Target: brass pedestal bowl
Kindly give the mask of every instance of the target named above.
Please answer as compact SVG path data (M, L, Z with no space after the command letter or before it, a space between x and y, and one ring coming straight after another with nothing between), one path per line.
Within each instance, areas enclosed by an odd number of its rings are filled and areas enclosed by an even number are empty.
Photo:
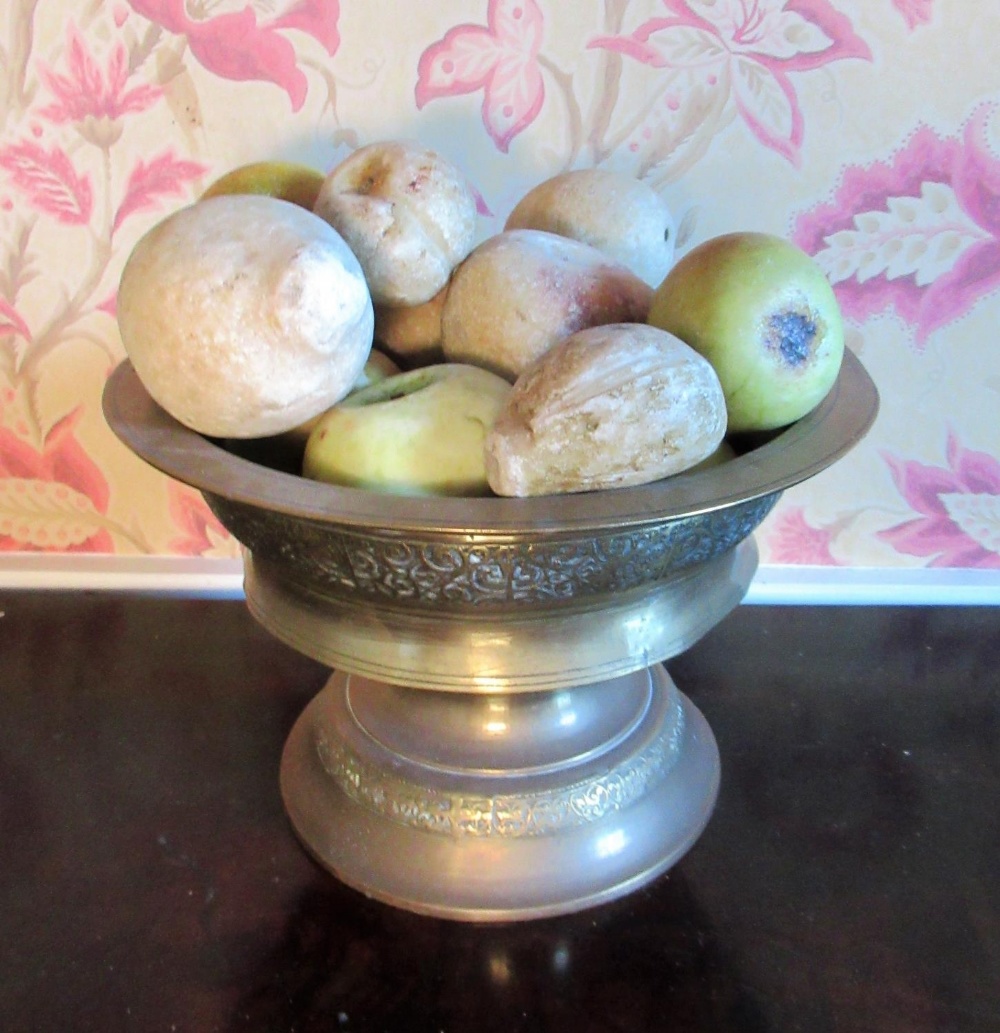
M669 867L693 844L709 819L718 791L720 764L714 737L700 712L675 686L661 663L688 648L741 601L758 564L752 533L785 490L840 459L866 433L878 409L877 391L856 357L847 354L837 385L819 408L798 423L759 442L743 442L744 452L727 463L638 488L527 500L412 498L318 484L298 477L274 442L232 444L209 440L181 426L150 399L128 362L113 372L104 394L105 417L120 440L156 469L201 491L213 511L244 547L246 601L255 618L278 639L335 670L326 686L304 711L286 742L280 774L284 803L297 834L320 864L365 894L417 912L478 922L522 919L577 910L630 892Z

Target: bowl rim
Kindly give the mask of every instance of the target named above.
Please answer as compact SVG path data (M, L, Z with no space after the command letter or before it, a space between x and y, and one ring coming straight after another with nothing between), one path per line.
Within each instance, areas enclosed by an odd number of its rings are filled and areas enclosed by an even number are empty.
M682 473L641 486L526 498L417 497L330 485L265 466L229 452L222 444L181 424L152 399L127 358L109 376L101 400L106 421L119 440L144 461L166 475L200 491L245 505L299 518L363 529L477 536L545 531L595 531L659 523L704 515L778 493L817 474L851 450L867 433L878 414L879 398L875 384L856 355L847 347L839 374L830 392L814 410L760 445L720 465Z

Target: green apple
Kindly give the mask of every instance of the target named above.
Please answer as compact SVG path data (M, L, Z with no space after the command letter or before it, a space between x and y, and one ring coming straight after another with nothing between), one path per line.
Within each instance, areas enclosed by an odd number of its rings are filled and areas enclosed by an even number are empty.
M458 363L441 363L389 377L352 394L328 411L309 435L303 462L303 476L322 481L408 495L480 496L489 493L484 456L484 441L511 389L508 382L485 369Z
M363 369L351 389L350 394L357 392L400 372L399 366L388 356L378 350L372 349ZM289 431L283 435L290 444L297 444L300 449L304 447L312 431L325 414L325 410Z
M254 194L270 196L296 204L311 211L325 178L324 174L314 168L294 162L276 161L263 161L240 166L226 173L213 182L202 194L202 198L231 194Z
M730 432L771 430L791 423L813 410L832 388L840 368L845 347L841 311L832 288L819 265L801 249L774 234L739 232L715 237L693 249L677 262L657 289L648 316L649 323L675 334L704 356L717 371L726 399Z

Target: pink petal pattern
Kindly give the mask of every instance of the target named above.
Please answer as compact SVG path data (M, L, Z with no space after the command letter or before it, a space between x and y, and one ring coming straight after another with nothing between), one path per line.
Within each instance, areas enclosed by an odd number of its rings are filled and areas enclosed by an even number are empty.
M67 31L67 54L68 74L64 75L44 68L39 73L48 90L56 96L55 102L40 109L38 115L57 124L83 121L88 118L115 120L126 114L143 111L155 103L162 93L161 88L146 84L126 89L130 76L127 51L121 42L113 48L106 67L102 69L88 48L76 26L71 23Z
M774 563L819 566L841 565L830 549L835 534L829 530L809 524L802 506L777 511L770 524L771 528L768 538L768 546Z
M187 556L204 556L218 554L221 546L229 546L222 551L228 552L235 551L236 544L200 494L171 480L167 485L169 514L181 533L170 541L169 548L176 554Z
M921 24L929 23L933 16L933 5L936 0L892 0L893 5L905 19L907 26L911 31Z
M690 85L688 92L726 90L740 117L759 141L797 165L804 134L804 119L789 73L807 71L847 58L872 60L870 48L854 31L850 20L826 0L662 0L670 14L648 20L627 35L594 37L587 46L612 50L653 67L687 75Z
M835 278L834 286L845 316L857 322L891 309L915 330L915 347L922 351L931 333L966 314L977 302L1000 287L1000 160L991 151L985 131L995 105L980 105L957 137L945 138L927 127L919 128L889 160L845 168L832 201L797 217L792 238L810 254L820 255L838 233L854 231L857 218L867 213L885 213L900 199L919 198L927 184L937 184L952 192L963 214L981 231L979 240L958 253L953 265L928 283L921 283L912 275L894 275L886 269L880 276ZM907 229L915 237L930 230L918 223Z
M482 117L485 128L499 150L506 153L512 140L535 120L544 103L544 84L538 58L542 40L543 16L535 0L489 0L486 26L462 24L450 29L442 39L425 50L419 61L415 98L418 109L435 99L483 91Z
M183 195L186 184L208 172L208 165L176 158L171 149L146 162L139 158L130 172L124 196L116 212L111 233L116 232L127 217L135 212L156 208L162 198Z
M0 167L9 173L12 183L21 191L32 206L66 225L82 225L88 223L92 214L93 192L89 176L78 174L66 152L57 145L47 149L31 141L23 141L0 148Z
M9 429L0 424L0 479L10 479L26 486L35 481L56 487L60 485L87 498L98 513L106 513L110 494L108 485L98 465L87 453L76 436L76 427L84 413L80 406L52 427L39 450L20 438ZM62 552L114 552L114 542L107 530L101 529L79 541L72 541L65 544L53 540L50 550ZM23 534L0 535L0 551L50 551L26 542Z
M252 7L203 19L190 18L183 0L129 0L132 8L138 13L169 31L186 37L192 54L209 71L227 80L272 82L286 92L294 112L302 109L308 90L308 82L298 63L298 56L292 43L280 33L290 29L306 32L318 40L332 56L340 42L337 26L339 15L339 0L303 0L269 21L259 23Z
M882 454L898 491L918 516L878 533L878 537L900 553L929 558L928 566L948 568L962 567L1000 569L1000 551L987 545L989 541L1000 542L1000 461L986 453L965 449L954 433L949 433L946 446L946 466L938 467L886 453ZM990 530L990 536L974 537L955 515L958 509L955 500L963 498L972 503L979 499L992 500L989 511L996 521Z

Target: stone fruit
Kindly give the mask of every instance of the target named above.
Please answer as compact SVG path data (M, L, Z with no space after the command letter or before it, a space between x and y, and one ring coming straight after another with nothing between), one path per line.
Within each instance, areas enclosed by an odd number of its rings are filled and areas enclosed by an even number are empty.
M401 494L470 496L488 494L483 440L511 389L506 381L485 370L467 365L444 363L393 376L353 394L326 413L309 436L303 462L303 475L316 480Z
M646 183L626 174L602 169L583 169L560 174L545 181L528 192L516 206L507 219L505 229L526 228L544 230L590 244L626 267L654 288L660 284L672 265L675 248L675 224L669 208L659 195Z
M329 172L316 200L313 210L338 230L356 254L364 270L375 303L382 305L419 305L432 299L445 285L453 269L473 247L476 219L476 203L465 176L449 161L433 150L405 141L386 141L360 148Z
M139 378L155 401L182 423L203 434L229 438L259 437L283 433L333 405L348 393L362 371L372 346L374 310L360 265L337 232L305 209L271 197L236 194L202 200L170 215L141 238L126 262L119 287L117 313L123 344Z
M709 363L673 335L643 324L622 324L583 329L552 348L518 378L485 443L489 484L498 495L519 497L619 487L650 482L689 468L707 458L719 447L726 429L726 409L721 386Z
M226 173L213 182L202 194L202 199L230 194L253 194L270 196L290 202L311 211L326 176L318 170L299 163L279 161L262 161L241 166Z
M478 364L513 381L528 366L559 341L581 329L602 324L645 321L653 290L639 277L592 246L541 230L508 230L483 241L454 272L442 312L442 347L448 361Z
M845 346L842 318L834 292L817 262L793 244L771 234L746 232L723 235L706 241L679 260L655 293L648 322L675 334L708 359L718 374L726 396L730 432L759 431L783 427L808 413L827 395L837 378Z
M445 361L442 346L442 313L448 289L447 285L431 299L421 305L396 307L392 306L375 306L375 337L378 344L408 368L439 363Z

